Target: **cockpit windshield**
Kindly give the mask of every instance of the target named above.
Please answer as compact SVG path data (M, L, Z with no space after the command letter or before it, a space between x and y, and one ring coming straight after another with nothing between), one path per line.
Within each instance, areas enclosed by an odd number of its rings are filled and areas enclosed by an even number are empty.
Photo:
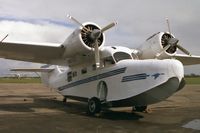
M118 62L122 60L128 59L132 59L131 55L127 54L129 53L121 52L115 52L117 53L113 53L115 54L113 55L117 63Z

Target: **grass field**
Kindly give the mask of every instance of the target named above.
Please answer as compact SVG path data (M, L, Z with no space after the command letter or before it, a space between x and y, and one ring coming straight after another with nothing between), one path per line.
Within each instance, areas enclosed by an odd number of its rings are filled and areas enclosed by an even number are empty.
M0 83L41 83L41 82L40 78L0 78ZM186 80L186 84L200 84L200 77L187 77L185 78Z
M186 84L200 84L200 77L187 77L185 78L186 80Z
M41 82L40 78L0 78L0 83L41 83Z

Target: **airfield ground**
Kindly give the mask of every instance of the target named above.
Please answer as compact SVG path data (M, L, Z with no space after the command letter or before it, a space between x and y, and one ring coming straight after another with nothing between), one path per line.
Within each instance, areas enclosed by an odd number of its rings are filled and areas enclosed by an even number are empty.
M162 132L181 133L195 133L200 132L199 130L181 127L191 121L196 120L196 121L200 120L200 85L188 85L182 90L163 102L149 106L151 113L131 113L131 108L122 108L114 109L101 113L99 116L91 117L86 114L86 104L71 100L63 104L61 96L38 83L26 83L22 84L10 83L0 83L0 133L37 133L42 132L55 133L59 132L68 133L133 133L148 132L158 133Z

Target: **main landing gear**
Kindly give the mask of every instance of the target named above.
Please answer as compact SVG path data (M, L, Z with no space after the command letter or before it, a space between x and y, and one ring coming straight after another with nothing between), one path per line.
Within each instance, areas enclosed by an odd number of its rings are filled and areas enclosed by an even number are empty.
M102 104L105 102L107 97L108 91L107 85L105 81L100 81L97 86L97 97L93 97L89 99L88 104L88 111L87 111L89 115L95 115L96 113L100 113Z
M100 113L101 109L101 103L99 99L95 97L94 97L90 99L89 98L88 105L88 111L87 111L89 115L95 115L96 113Z

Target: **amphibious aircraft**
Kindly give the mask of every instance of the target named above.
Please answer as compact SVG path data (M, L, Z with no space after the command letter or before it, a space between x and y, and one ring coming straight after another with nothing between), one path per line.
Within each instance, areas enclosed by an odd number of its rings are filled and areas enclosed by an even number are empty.
M64 102L68 98L83 101L88 103L88 113L92 115L100 112L103 107L134 107L136 111L144 111L148 105L159 102L166 99L173 94L183 88L185 84L184 77L184 72L183 65L191 65L200 63L200 56L193 56L184 48L178 44L179 40L169 32L159 32L146 39L144 43L140 45L140 47L133 49L121 46L105 46L105 36L104 32L116 25L114 22L102 28L96 24L92 22L81 23L71 16L67 17L79 25L79 26L62 44L54 45L53 46L47 43L43 44L33 43L9 42L5 41L7 35L0 41L0 57L2 58L47 64L39 68L33 68L11 69L14 71L24 71L41 72L41 78L43 83L49 87L54 89L59 93L64 96ZM177 49L179 49L186 54L177 54Z

